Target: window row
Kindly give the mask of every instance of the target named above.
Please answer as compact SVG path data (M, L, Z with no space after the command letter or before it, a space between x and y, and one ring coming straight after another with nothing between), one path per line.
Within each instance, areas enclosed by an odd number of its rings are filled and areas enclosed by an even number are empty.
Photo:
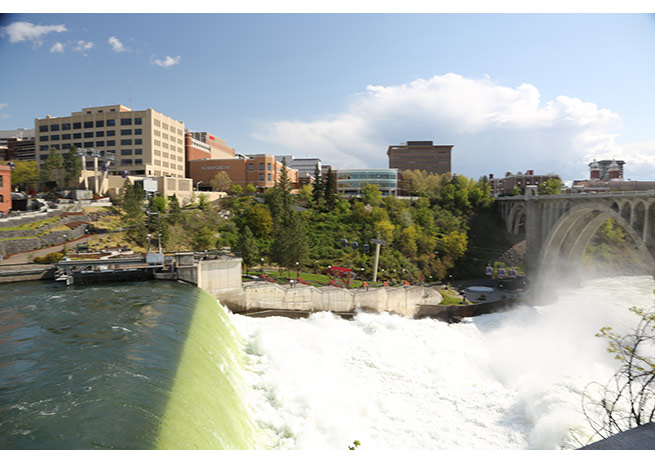
M74 144L66 143L62 144L42 145L39 146L39 151L43 152L48 151L52 148L65 150L69 150L73 144L74 145L79 148L91 148L108 147L112 147L116 146L114 139L107 141L103 141L89 142L80 143ZM144 149L138 148L134 149L121 149L121 155L131 155L133 150L135 155L141 155L143 150Z
M253 163L249 163L248 165L248 169L249 171L253 171L254 169L254 165ZM270 163L266 163L266 170L271 171L272 167L272 164ZM264 163L259 163L259 167L258 170L264 170Z
M111 127L116 125L116 120L113 119L109 120L105 120L78 122L72 123L72 129L81 129L83 124L83 128L93 128L95 122L95 127L98 128L107 126ZM71 123L60 123L62 124L40 125L39 128L40 132L71 130ZM142 125L142 118L123 118L119 121L121 125Z

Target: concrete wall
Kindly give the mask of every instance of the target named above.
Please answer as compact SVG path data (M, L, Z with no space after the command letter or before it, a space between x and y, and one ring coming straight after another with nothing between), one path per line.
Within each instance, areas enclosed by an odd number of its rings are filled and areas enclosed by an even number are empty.
M206 260L201 260L197 262L197 286L213 294L236 291L241 289L241 270L242 260L239 258L230 258L228 259Z
M311 312L328 311L339 313L346 313L358 310L396 313L413 319L420 305L429 304L435 304L441 301L441 297L437 291L419 286L413 286L401 288L380 288L365 290L360 289L354 290L332 287L319 288L308 286L287 287L272 283L262 283L247 284L241 290L217 292L211 292L216 296L235 313L246 313L264 310L298 310Z

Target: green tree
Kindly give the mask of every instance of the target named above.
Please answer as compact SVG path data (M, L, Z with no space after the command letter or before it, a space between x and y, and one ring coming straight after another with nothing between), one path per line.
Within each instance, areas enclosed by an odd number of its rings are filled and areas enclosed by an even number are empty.
M365 203L372 206L379 206L382 201L382 194L377 185L371 184L367 184L364 188L362 192L362 196Z
M28 190L31 189L35 189L40 179L40 172L37 160L21 161L19 160L14 162L14 168L11 175L11 180L12 188L16 188Z
M330 211L334 209L336 200L336 193L335 182L331 166L330 166L327 173L324 188L324 196L327 209Z
M281 266L288 268L294 267L296 262L301 263L305 262L309 256L309 245L305 225L299 213L294 213L290 215L289 220L278 227L275 233L271 250L271 256L272 260Z
M245 194L249 195L253 195L256 193L256 189L254 185L252 184L247 184L244 191L245 191Z
M209 204L207 200L207 195L203 193L201 193L198 198L198 208L201 210L205 210L208 208Z
M215 176L210 183L214 191L226 192L230 191L232 185L232 181L229 176L225 171L219 171Z
M182 213L180 205L178 200L175 194L170 197L169 204L169 211L167 219L170 224L175 224L179 223L182 217Z
M597 336L607 339L609 343L608 351L621 363L619 369L605 385L594 383L589 384L583 394L583 411L594 432L603 439L623 431L651 422L655 421L655 312L648 312L641 308L633 307L629 310L638 317L638 324L629 334L619 334L609 327L601 328Z
M312 193L314 202L317 206L320 204L324 197L324 189L322 176L321 171L318 164L315 165L314 176L313 189Z
M41 181L52 189L63 186L64 178L64 162L63 158L53 146L50 151L50 152L41 172Z
M200 251L214 248L217 239L216 235L216 231L209 226L208 225L204 225L197 230L193 236L192 241L192 246L195 251Z
M563 183L560 178L553 177L544 182L539 185L538 192L539 195L553 195L562 193L562 188L564 187Z
M243 188L238 184L233 184L231 187L231 194L235 196L239 196L243 192Z
M78 186L80 176L82 172L82 162L80 157L76 156L77 151L77 147L74 145L72 145L68 153L64 156L65 186L73 188Z
M239 249L244 265L251 267L258 263L259 259L259 248L251 230L248 226L245 226L239 237Z

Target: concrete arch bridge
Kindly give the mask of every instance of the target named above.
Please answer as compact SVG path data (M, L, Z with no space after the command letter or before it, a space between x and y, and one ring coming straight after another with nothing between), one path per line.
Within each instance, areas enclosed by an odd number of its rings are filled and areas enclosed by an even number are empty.
M608 218L613 218L624 228L636 244L638 251L650 268L652 274L655 274L655 190L636 192L596 193L556 195L533 195L498 198L497 203L500 214L504 221L508 232L515 235L525 233L526 241L526 271L530 277L567 276L578 271L582 256L591 238Z

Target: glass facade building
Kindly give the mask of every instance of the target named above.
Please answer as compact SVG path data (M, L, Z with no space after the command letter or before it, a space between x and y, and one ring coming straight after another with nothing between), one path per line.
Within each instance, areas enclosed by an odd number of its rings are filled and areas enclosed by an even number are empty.
M365 186L369 184L376 185L382 193L383 196L396 196L398 188L398 169L354 169L352 170L337 170L337 193L347 196L361 196Z

